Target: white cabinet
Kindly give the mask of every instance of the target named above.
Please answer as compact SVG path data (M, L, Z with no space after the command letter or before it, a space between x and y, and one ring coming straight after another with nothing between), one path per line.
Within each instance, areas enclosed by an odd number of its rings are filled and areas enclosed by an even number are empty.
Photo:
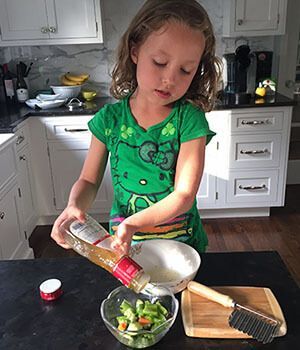
M8 188L7 193L5 190L0 198L0 245L2 254L2 259L12 259L16 257L24 239L22 236L21 225L20 219L18 214L20 211L18 204L18 186L15 181L12 188Z
M287 0L225 0L223 3L223 36L227 37L248 36L255 36L280 35L284 34L285 30Z
M35 199L36 198L34 182L34 178L32 172L31 151L29 140L30 139L28 126L27 122L24 126L15 131L15 135L17 136L16 142L17 158L18 180L19 186L19 191L18 189L21 204L22 224L22 229L24 233L26 238L28 238L34 229L38 220L38 216Z
M270 207L284 205L287 166L292 107L274 107L266 108L239 109L224 111L214 111L206 114L211 128L218 133L207 147L206 160L203 178L198 194L198 207L200 211L204 209L216 209L218 213L216 216L229 216L229 211L236 214L238 210L251 217L250 209L257 208L253 215L259 215L259 209L267 215ZM208 178L211 182L211 186L208 186ZM208 216L213 216L211 210ZM210 193L206 197L204 193Z
M28 242L24 234L23 227L19 193L19 185L17 181L17 170L15 146L15 138L13 137L9 142L4 145L0 145L0 163L5 165L0 167L0 259L7 259L32 258L33 254L32 249L28 247Z
M38 194L37 200L42 220L47 221L47 217L56 216L66 207L70 191L72 186L79 176L90 144L91 135L86 124L92 116L61 116L59 117L36 117L30 118L30 124L32 139L32 150L35 161L33 164L34 172ZM106 170L100 187L92 207L88 212L100 214L103 219L107 220L111 208L113 193L109 165L107 164Z
M67 204L70 192L72 186L78 178L88 151L90 143L89 140L71 141L64 140L66 141L54 142L48 142L51 169L55 202L56 209L61 210L65 208ZM101 185L98 191L97 195L91 208L90 212L96 211L96 212L100 211L105 213L109 212L112 202L112 190L109 173L109 166L108 166Z
M94 43L103 43L100 4L100 0L28 0L24 1L20 0L0 0L1 11L0 16L1 35L0 46L31 45L71 44Z

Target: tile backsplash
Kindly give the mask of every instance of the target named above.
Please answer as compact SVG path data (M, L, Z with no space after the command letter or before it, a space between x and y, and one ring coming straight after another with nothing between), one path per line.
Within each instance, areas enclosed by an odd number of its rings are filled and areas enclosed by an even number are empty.
M113 65L115 50L118 44L119 38L126 29L129 22L132 17L144 1L142 0L101 0L104 38L104 44L67 45L55 46L29 46L7 47L0 47L0 64L8 62L11 70L14 71L16 63L21 60L28 64L33 61L32 68L29 75L29 80L31 95L37 90L46 88L53 84L58 83L58 79L61 74L67 71L78 72L86 72L90 74L89 84L98 91L100 95L109 95L110 72ZM205 7L209 14L214 26L217 39L217 53L220 57L226 52L233 52L238 42L234 39L228 39L222 38L223 4L223 0L201 0L200 3ZM253 50L274 50L274 37L261 37L257 38L246 39Z

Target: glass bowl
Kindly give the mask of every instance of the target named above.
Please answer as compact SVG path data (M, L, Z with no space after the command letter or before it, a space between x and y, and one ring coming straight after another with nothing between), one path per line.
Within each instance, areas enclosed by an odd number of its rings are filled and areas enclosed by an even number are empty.
M177 316L179 304L173 293L168 290L169 289L159 287L159 293L155 292L155 288L149 293L141 294L143 293L137 294L131 290L123 286L120 286L111 292L106 299L102 301L100 309L101 316L107 328L115 337L119 341L128 347L137 348L145 348L154 345L162 339L170 329L174 322ZM118 329L118 323L116 317L121 315L120 306L124 299L125 299L135 306L136 299L148 300L152 303L159 300L164 307L169 311L170 315L164 323L152 330L122 331Z

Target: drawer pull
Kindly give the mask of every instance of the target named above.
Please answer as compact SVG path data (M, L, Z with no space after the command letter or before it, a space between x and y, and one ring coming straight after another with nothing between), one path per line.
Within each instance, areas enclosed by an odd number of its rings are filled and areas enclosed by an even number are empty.
M16 145L20 145L25 139L25 137L21 135L20 134L17 138L16 143Z
M268 119L266 120L251 120L253 121L242 120L241 124L244 125L262 125L269 124L269 120Z
M5 216L5 212L0 212L0 219L3 220Z
M239 189L248 190L255 190L266 189L266 185L264 184L260 186L245 186L239 185Z
M66 133L67 132L73 133L80 132L85 132L89 130L86 128L80 128L72 129L66 128L64 129Z
M264 150L241 150L240 153L243 154L259 154L268 153L268 149L264 149Z

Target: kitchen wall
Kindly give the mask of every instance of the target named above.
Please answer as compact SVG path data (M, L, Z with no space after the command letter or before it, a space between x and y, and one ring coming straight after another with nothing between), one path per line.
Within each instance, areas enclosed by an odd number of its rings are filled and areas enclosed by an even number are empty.
M90 74L90 80L89 84L98 90L103 95L108 95L110 78L109 73L113 65L114 59L114 53L121 35L125 31L130 20L145 0L101 0L102 6L103 25L104 37L104 44L94 45L73 45L51 46L32 46L0 48L0 63L9 62L10 69L14 72L16 63L21 60L28 64L32 61L34 62L29 77L31 95L34 95L36 90L46 88L50 85L58 82L58 77L63 73L67 71L80 72L86 72ZM199 2L205 7L209 14L214 26L217 39L217 53L220 57L225 52L230 52L235 51L235 46L245 42L240 40L222 38L222 26L223 0L200 0ZM249 38L248 43L253 50L273 50L275 46L274 37ZM276 73L276 56L274 70Z

